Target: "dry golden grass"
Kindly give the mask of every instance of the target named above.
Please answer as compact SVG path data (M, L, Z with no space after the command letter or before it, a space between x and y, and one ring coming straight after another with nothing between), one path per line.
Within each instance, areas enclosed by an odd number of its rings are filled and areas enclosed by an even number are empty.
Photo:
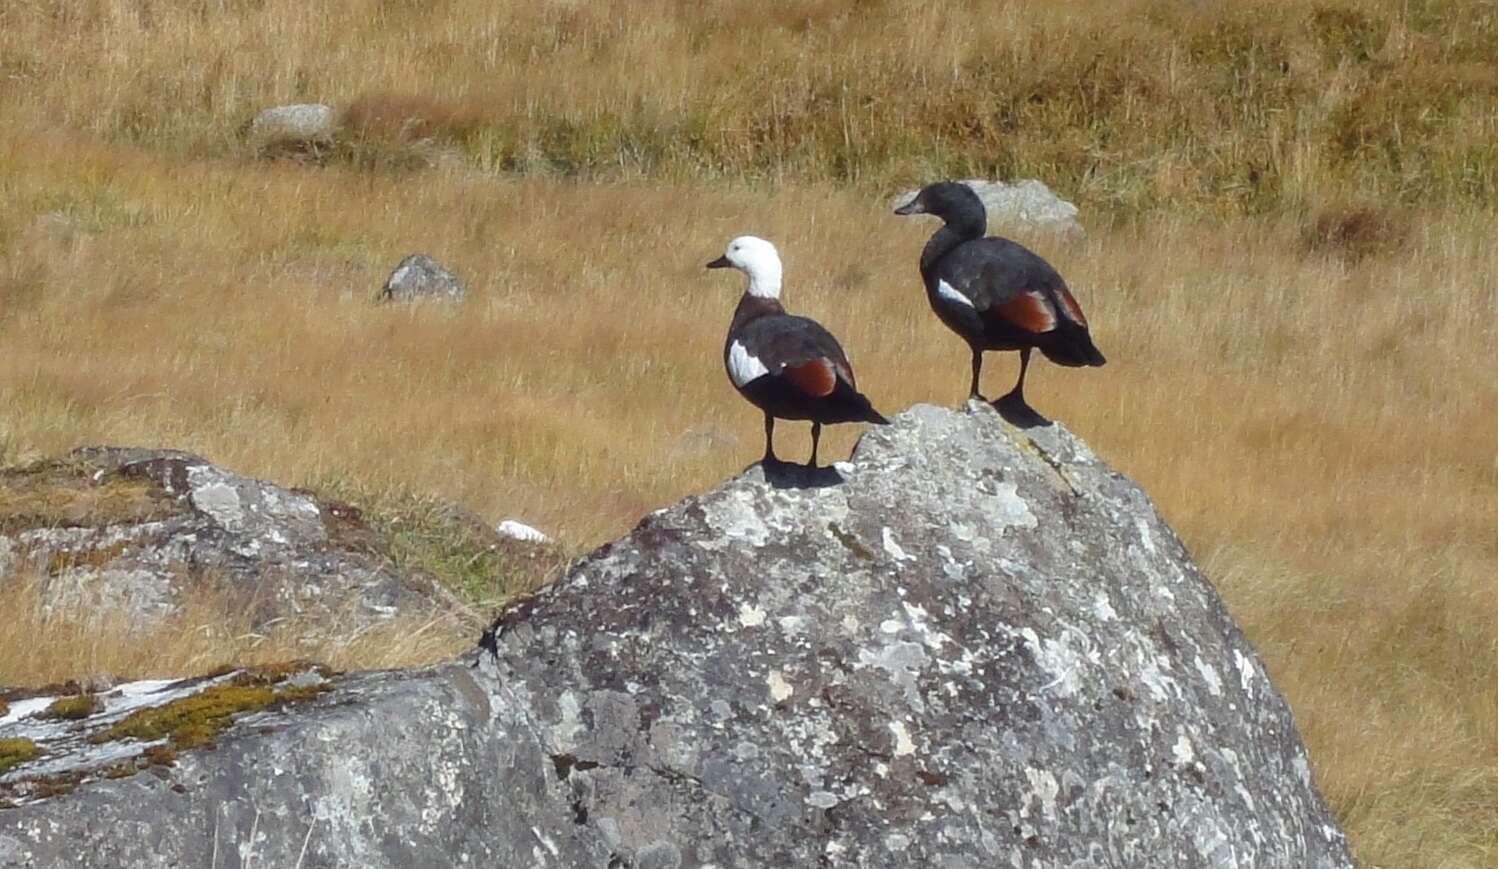
M289 620L256 629L239 601L204 593L187 598L171 617L148 628L134 623L125 612L83 614L47 605L41 582L30 576L5 577L5 630L0 632L0 687L39 687L73 680L96 686L128 679L196 675L226 667L272 664L309 658L339 669L412 666L451 656L471 647L478 628L453 617L400 616L377 626L297 623Z
M731 235L751 231L777 241L787 262L787 305L824 321L851 351L864 388L887 413L919 400L953 404L966 392L966 351L926 310L914 264L931 224L892 217L882 197L898 182L943 174L1036 172L1091 207L1087 242L1034 241L1074 285L1111 364L1095 371L1036 367L1029 396L1146 486L1217 583L1293 704L1321 784L1369 865L1481 867L1498 855L1498 394L1491 351L1498 339L1498 217L1486 205L1496 174L1492 3L1364 1L1321 4L995 3L963 31L958 7L890 0L858 15L844 2L689 4L524 4L473 0L239 4L21 0L0 12L0 460L13 464L93 442L162 445L198 451L236 470L294 484L441 496L493 519L518 515L579 548L616 536L648 510L713 483L759 456L759 415L733 395L720 368L721 342L739 281L701 268ZM390 117L424 111L466 157L424 172L369 171L402 161L352 160L321 168L247 160L235 130L260 105L306 98L330 100L391 141ZM47 680L102 669L129 674L157 659L188 669L262 651L209 607L195 619L205 643L131 662L129 644L74 633L0 648L0 682L43 667L20 654L57 648ZM374 290L400 257L418 249L437 255L472 285L463 308L372 306ZM467 636L411 650L386 637L333 663L392 664L444 653ZM590 176L595 183L499 176L494 168ZM987 391L1007 388L1014 365L991 356ZM805 427L784 425L781 455L804 455ZM856 430L830 430L825 456L850 447Z
M497 0L259 0L11 0L0 7L0 108L10 125L26 129L62 126L104 139L196 156L219 156L239 150L238 130L263 106L294 101L330 102L375 139L355 160L381 166L409 161L389 140L427 134L459 148L479 165L538 173L674 178L735 177L834 180L878 188L943 176L1033 174L1091 201L1126 208L1189 205L1230 212L1256 212L1340 192L1482 201L1498 192L1498 19L1491 0L1241 0L1231 3L1183 3L1178 0L990 0L971 4L911 0L635 0L629 3Z

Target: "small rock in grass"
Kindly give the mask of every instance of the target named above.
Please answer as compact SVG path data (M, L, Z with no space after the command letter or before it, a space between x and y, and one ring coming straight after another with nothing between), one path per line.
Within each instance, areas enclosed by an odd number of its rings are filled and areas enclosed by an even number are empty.
M402 259L382 287L377 297L377 301L413 301L425 299L436 299L448 301L460 301L466 296L467 288L453 273L426 254L412 254Z
M514 519L507 519L496 525L496 531L501 534L522 541L540 543L550 542L551 538L541 531Z
M332 143L338 125L332 107L321 104L294 104L264 109L249 124L246 137L252 147L262 156L284 156L312 152Z
M1086 231L1077 220L1079 209L1072 203L1059 197L1043 182L1033 179L1022 179L1010 182L967 179L960 182L968 186L977 193L985 208L990 233L1013 227L1054 234L1066 238L1082 238ZM910 201L918 191L908 190L900 193L891 201L894 206L902 205Z

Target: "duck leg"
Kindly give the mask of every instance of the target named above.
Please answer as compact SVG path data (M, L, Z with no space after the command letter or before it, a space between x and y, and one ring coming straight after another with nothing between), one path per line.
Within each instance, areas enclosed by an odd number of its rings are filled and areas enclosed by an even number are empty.
M972 349L971 372L972 376L970 387L969 400L975 399L980 400L984 400L979 390L979 384L982 361L982 350L974 346Z
M996 405L1001 403L1013 406L1027 406L1023 394L1023 385L1032 349L1027 347L1020 350L1021 358L1021 368L1017 383L1011 391L996 401Z
M812 449L811 456L808 467L814 470L817 468L817 463L818 445L822 427L820 422L813 421L811 430L812 438Z
M766 439L765 452L762 460L762 464L776 464L780 462L774 453L773 443L774 417L766 411L765 416L765 435Z

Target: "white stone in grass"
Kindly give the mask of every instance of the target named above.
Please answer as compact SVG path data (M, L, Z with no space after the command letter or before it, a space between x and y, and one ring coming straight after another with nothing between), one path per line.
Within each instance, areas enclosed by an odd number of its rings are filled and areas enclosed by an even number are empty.
M515 519L507 519L497 524L496 531L500 534L520 541L539 543L547 543L552 540L548 535Z
M336 130L336 118L332 108L323 104L294 104L268 108L260 112L249 125L248 137L253 144L266 144L276 142L298 142L309 143L331 141Z

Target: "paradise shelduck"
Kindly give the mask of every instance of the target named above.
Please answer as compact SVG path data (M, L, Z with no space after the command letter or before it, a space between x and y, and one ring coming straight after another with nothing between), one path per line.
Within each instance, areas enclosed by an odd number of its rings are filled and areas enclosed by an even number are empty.
M733 267L748 275L748 284L734 314L724 347L724 364L735 389L764 413L766 445L763 463L780 463L773 450L774 419L811 420L812 450L808 467L816 468L819 437L824 424L858 422L889 423L857 389L852 367L837 340L823 326L808 318L787 314L779 300L783 268L776 247L766 240L751 236L732 238L724 254L706 265L710 269Z
M1058 273L1044 259L1016 242L998 237L986 237L986 211L976 192L962 183L940 182L923 187L910 202L894 210L897 215L932 214L945 221L921 251L920 269L930 304L939 318L970 345L972 359L970 398L982 398L978 384L984 350L1018 350L1021 355L1020 374L1014 389L994 403L1028 408L1022 392L1031 350L1038 348L1050 361L1067 366L1103 366L1105 359L1091 340L1085 315Z

